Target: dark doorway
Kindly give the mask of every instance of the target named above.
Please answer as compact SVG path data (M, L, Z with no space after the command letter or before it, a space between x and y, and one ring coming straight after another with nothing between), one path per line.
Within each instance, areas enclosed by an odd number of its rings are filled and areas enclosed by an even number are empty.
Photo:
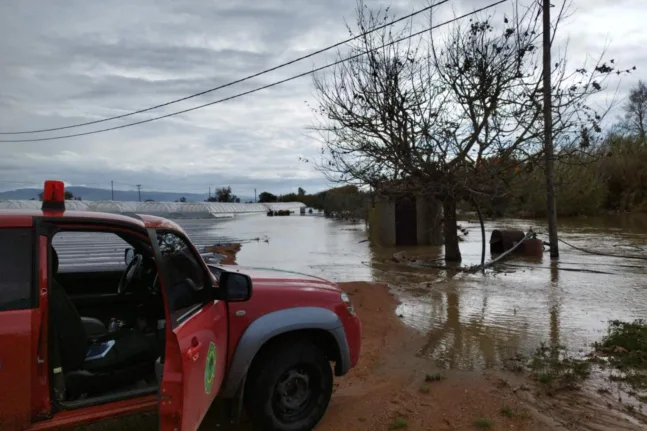
M397 199L395 205L395 228L396 246L408 246L417 244L417 228L416 205L415 198L406 197Z

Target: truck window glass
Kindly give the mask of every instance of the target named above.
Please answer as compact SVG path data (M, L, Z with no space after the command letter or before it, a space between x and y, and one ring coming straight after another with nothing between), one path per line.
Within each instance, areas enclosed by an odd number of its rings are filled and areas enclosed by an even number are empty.
M180 320L189 313L198 309L206 300L207 290L205 286L205 277L202 267L191 249L183 238L172 232L158 232L157 237L159 247L172 285L167 287L167 296L172 319Z
M31 294L33 270L32 263L32 257L33 249L31 228L1 228L0 233L0 311L26 309L31 307Z

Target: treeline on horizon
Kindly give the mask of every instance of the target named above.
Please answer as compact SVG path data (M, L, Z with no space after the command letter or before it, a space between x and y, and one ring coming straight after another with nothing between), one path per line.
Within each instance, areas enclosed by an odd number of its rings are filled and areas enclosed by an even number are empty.
M282 202L299 202L303 203L308 207L323 211L326 216L354 221L365 220L368 214L368 205L370 200L370 196L367 192L360 190L356 185L346 185L311 194L307 194L304 189L298 188L297 193L290 193L282 195L275 195L269 192L260 192L258 201L261 203Z

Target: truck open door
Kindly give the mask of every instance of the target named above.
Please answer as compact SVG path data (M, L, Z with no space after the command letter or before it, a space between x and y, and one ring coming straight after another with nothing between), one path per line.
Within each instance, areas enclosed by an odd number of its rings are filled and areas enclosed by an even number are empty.
M160 390L160 431L178 430L189 431L196 430L219 392L224 376L227 357L227 310L225 302L214 299L212 278L197 251L182 234L172 230L150 229L149 233L153 244L164 291L167 317L166 344L162 383Z

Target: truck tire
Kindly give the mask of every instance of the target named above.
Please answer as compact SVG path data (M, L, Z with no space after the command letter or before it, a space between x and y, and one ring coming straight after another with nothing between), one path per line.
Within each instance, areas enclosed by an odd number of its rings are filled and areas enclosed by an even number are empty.
M332 369L324 353L316 346L305 340L299 339L273 346L257 361L247 380L245 402L249 416L257 427L265 431L309 431L320 421L328 406L332 392Z

